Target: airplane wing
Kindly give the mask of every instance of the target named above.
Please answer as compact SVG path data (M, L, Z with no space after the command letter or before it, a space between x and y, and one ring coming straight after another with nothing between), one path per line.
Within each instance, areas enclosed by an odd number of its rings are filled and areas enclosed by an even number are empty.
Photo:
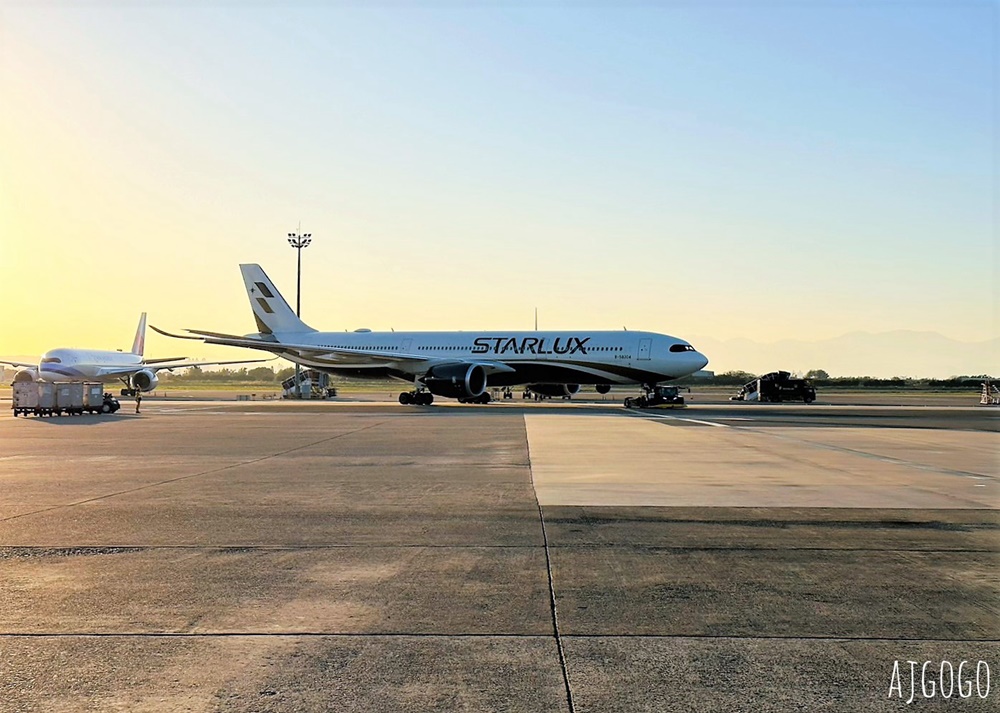
M184 361L173 363L157 363L160 361L138 365L118 367L107 367L99 369L96 374L97 377L116 376L126 376L147 369L155 372L196 366L200 367L236 364L247 364L273 361L273 359L243 360L217 361L213 362L193 361Z
M425 362L431 364L467 362L481 365L488 373L511 372L516 370L500 362L474 360L459 360L452 358L441 359L425 355L362 349L340 348L310 344L299 344L258 339L201 330L184 330L196 336L175 335L150 325L153 330L165 336L184 339L198 339L210 344L216 344L263 350L283 356L293 352L304 356L321 357L328 360L354 364L366 362L372 364L405 363L413 364Z
M282 355L292 352L313 356L337 357L355 357L354 362L360 357L376 362L416 362L433 361L433 359L424 355L403 354L395 352L382 352L375 350L348 349L323 346L312 344L300 344L257 339L200 330L184 330L197 336L193 337L173 334L151 325L152 329L165 336L184 339L197 339L209 344L217 344L263 350Z
M29 368L35 367L39 366L37 362L33 363L26 363L20 362L6 361L0 360L0 364L9 365L9 366Z
M149 366L161 363L182 361L188 358L180 355L179 357L162 358L150 359L144 359L144 363Z
M147 366L152 368L153 371L166 370L171 370L177 368L214 366L259 363L273 361L277 357L273 357L269 359L243 360L232 360L208 362L196 361L185 361L174 363L159 363L159 359L154 363L147 362Z

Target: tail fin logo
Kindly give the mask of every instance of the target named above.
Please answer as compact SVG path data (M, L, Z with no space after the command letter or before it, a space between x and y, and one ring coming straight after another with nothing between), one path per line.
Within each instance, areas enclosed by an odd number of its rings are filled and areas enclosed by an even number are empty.
M302 322L284 299L274 284L257 264L245 264L240 266L257 327L260 334L315 332L315 330Z
M263 282L254 282L255 286L250 288L248 293L252 296L258 293L265 295L268 298L273 298L273 294ZM256 308L253 311L259 334L271 334L273 333L269 326L264 322L258 314ZM274 314L274 311L264 297L253 297L263 311L268 314Z
M270 291L265 283L261 282L254 282L256 288L267 298L274 298L274 294Z

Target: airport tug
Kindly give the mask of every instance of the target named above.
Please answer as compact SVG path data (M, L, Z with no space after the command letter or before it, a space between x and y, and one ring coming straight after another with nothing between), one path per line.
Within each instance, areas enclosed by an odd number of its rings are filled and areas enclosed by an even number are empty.
M686 408L684 397L680 393L680 387L655 385L647 388L644 394L634 398L630 397L625 398L624 403L625 408L636 408L640 409L653 408Z

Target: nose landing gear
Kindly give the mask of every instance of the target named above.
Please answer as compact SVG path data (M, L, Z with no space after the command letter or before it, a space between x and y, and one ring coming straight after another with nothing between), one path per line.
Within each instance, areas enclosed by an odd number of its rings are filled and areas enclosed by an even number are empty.
M634 398L629 397L624 400L624 408L637 408L642 409L655 407L682 408L686 405L684 399L680 394L679 386L660 386L643 384L644 394Z

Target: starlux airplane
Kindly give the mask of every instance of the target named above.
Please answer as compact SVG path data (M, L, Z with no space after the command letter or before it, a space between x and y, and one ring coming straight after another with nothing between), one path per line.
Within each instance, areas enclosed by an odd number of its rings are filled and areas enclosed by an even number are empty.
M12 362L0 360L0 364L9 365L23 369L15 375L15 382L24 380L56 382L79 381L97 381L106 382L120 380L130 392L151 392L158 384L157 371L194 366L200 367L217 365L251 363L268 360L206 362L184 361L185 357L144 359L144 347L147 316L144 311L141 316L130 352L66 348L59 348L46 352L37 363Z
M196 336L177 335L152 327L166 336L267 351L309 368L336 375L365 378L390 377L413 383L414 390L400 394L400 404L431 405L434 396L455 398L462 402L487 403L490 399L487 387L523 385L545 395L571 395L583 384L593 384L600 393L608 393L612 384L639 384L649 392L658 383L688 375L704 367L709 360L685 341L668 335L637 331L431 332L375 332L365 329L348 332L319 332L300 320L258 264L240 265L258 331L243 336L198 330L184 330Z

